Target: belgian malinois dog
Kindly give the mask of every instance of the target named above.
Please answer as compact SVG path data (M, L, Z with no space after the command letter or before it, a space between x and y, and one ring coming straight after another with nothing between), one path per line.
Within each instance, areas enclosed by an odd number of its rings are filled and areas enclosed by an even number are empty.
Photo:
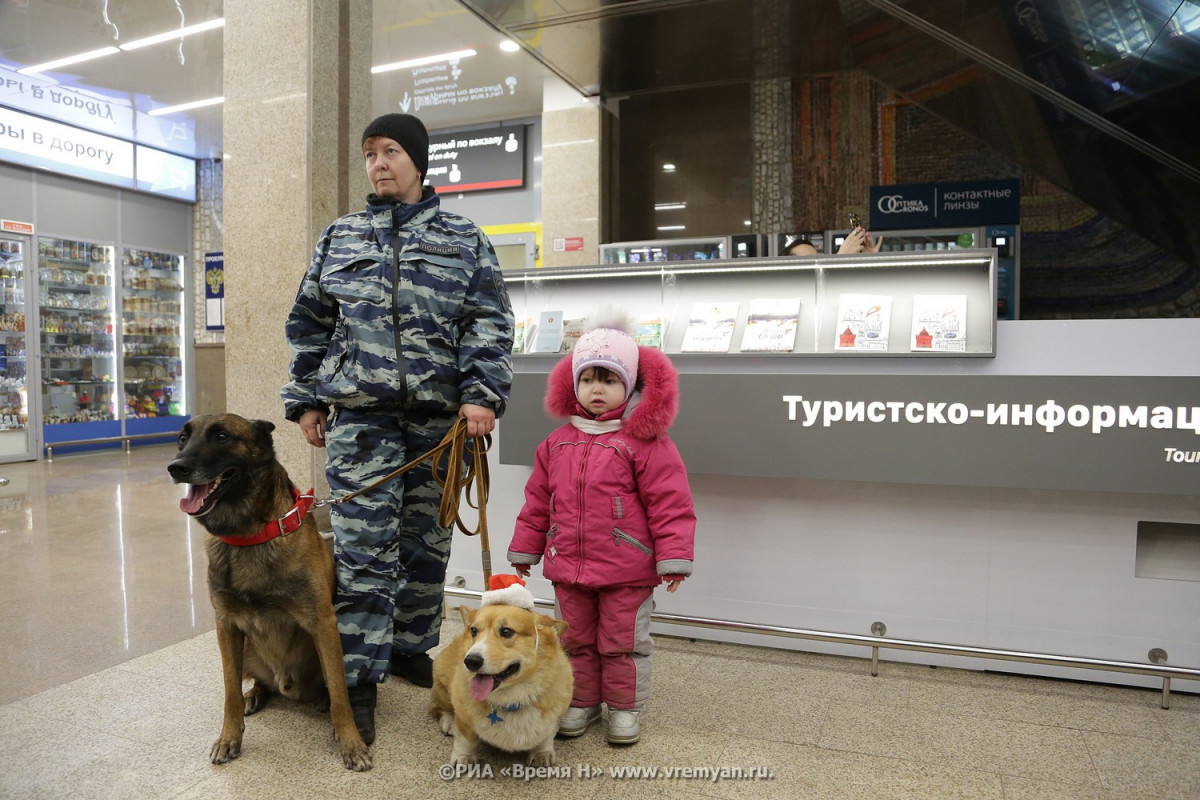
M354 723L344 675L343 653L332 603L335 583L333 559L309 511L312 500L299 495L273 451L272 422L224 414L195 416L183 427L178 440L179 452L167 469L174 482L189 484L189 490L179 507L207 529L208 583L222 660L225 701L222 729L210 752L213 764L225 763L240 756L245 716L261 709L272 692L322 707L327 700L345 768L361 772L372 768L372 757ZM242 695L243 678L252 679L252 686Z

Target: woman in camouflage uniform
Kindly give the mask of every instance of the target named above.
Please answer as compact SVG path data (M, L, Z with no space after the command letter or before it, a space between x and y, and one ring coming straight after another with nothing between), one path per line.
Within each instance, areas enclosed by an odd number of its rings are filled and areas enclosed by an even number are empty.
M327 449L327 477L334 497L364 487L435 446L459 416L466 418L469 435L490 434L507 401L512 375L513 315L493 248L483 232L469 219L440 210L439 196L422 182L428 163L428 135L421 121L409 115L387 114L373 121L362 134L365 165L373 189L365 210L337 218L321 235L285 327L292 354L289 383L281 390L287 418L298 423L308 443ZM332 509L338 587L335 602L355 720L366 742L373 742L376 689L390 671L418 685L431 686L431 662L426 652L438 642L442 593L452 531L436 525L440 497L427 464Z

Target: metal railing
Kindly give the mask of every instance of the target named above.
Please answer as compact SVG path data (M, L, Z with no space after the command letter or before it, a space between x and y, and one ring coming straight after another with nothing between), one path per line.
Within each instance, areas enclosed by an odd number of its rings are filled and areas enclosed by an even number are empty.
M886 627L878 621L872 625L872 631L880 634L870 636L813 630L652 612L650 622L732 632L758 634L839 644L859 645L871 648L871 676L878 676L879 649L891 649L1066 667L1158 677L1163 679L1161 707L1167 710L1170 706L1171 679L1200 680L1200 668L1178 667L1075 656L1027 652L923 641L884 638ZM458 577L456 585L445 586L445 594L469 600L479 601L483 592L466 589ZM1149 656L1156 661L1166 659L1166 653L1156 647ZM555 601L535 598L536 606L555 608Z
M164 431L152 433L123 435L90 439L63 441L44 444L47 461L53 461L53 448L89 446L100 444L123 443L123 450L127 453L131 452L132 442L145 440L175 438L179 437L179 431Z

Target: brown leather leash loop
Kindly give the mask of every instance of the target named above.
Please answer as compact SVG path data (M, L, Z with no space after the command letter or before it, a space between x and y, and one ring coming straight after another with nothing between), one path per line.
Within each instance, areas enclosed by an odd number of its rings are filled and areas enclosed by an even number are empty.
M479 535L481 539L484 585L488 586L491 574L491 559L487 529L486 507L490 482L487 454L491 446L491 435L471 437L467 435L467 419L459 417L437 446L372 483L343 496L317 502L315 506L334 505L344 503L389 481L427 460L431 460L432 478L443 488L438 517L438 524L443 527L453 526L468 536ZM468 505L478 511L478 526L473 530L468 529L459 512L460 497L464 497ZM448 453L446 475L440 474L439 464L442 455Z

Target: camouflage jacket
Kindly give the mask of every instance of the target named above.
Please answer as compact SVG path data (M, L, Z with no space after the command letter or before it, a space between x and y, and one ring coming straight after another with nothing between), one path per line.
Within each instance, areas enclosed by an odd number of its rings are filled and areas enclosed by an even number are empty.
M462 402L486 406L502 415L512 380L513 312L493 248L484 233L469 219L440 210L439 197L427 186L420 201L410 205L370 195L365 211L348 214L330 224L320 238L284 328L291 350L290 381L281 390L287 419L294 420L311 408L418 409L431 414L455 414Z

